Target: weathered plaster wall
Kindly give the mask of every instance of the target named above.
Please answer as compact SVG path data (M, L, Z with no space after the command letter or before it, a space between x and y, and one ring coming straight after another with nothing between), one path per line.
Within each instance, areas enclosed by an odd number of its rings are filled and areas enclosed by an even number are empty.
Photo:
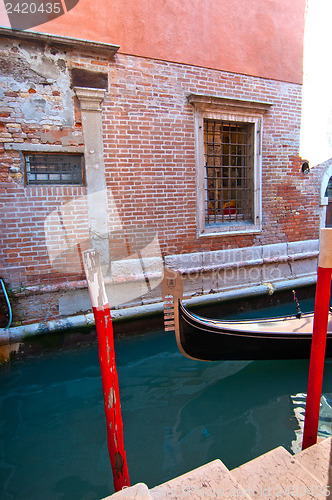
M55 273L49 259L45 237L44 223L48 214L72 199L86 194L86 188L78 186L25 186L23 163L24 151L43 152L83 151L83 140L80 113L70 85L70 75L65 54L57 49L10 39L0 38L0 57L1 61L0 82L1 105L0 116L0 187L1 239L0 254L1 276L10 288L23 292L26 286L74 279L69 273ZM36 316L51 317L58 314L58 305L43 298L36 299L34 307L24 308L16 315L16 319L28 320Z
M93 2L89 0L80 0L78 4L66 14L51 21L33 28L36 31L118 44L122 53L212 68L298 83L302 82L302 60L305 0L295 0L284 2L277 0L225 0L217 2L213 0L169 0L165 2L148 2L144 0L97 0Z

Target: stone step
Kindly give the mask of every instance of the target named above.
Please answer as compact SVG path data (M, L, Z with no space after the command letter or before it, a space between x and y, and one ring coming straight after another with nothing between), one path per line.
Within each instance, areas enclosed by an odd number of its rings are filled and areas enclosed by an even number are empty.
M240 498L248 500L257 498L276 499L287 499L291 498L321 500L329 497L329 489L331 474L330 457L332 442L332 438L328 438L296 455L291 455L284 447L279 447L241 466L230 471L220 460L216 460L149 490L145 484L141 483L114 494L103 500L164 500L182 500L187 497L194 500L207 499L229 499Z
M169 500L174 500L188 498L195 500L206 498L230 499L239 498L249 500L250 498L245 492L243 488L237 482L223 463L218 459L165 483L151 489L150 494L153 500L162 500L166 498Z
M111 495L101 500L151 500L151 496L148 488L146 484L142 483L138 483L133 486L126 488Z
M315 445L308 448L295 455L296 460L304 467L314 476L325 486L329 485L331 483L330 478L332 481L331 449L332 443L332 437L320 441L320 442Z
M245 489L252 498L287 499L291 498L312 499L325 498L324 489L324 485L314 476L292 455L284 447L279 447L231 471L231 473L240 484L245 485Z

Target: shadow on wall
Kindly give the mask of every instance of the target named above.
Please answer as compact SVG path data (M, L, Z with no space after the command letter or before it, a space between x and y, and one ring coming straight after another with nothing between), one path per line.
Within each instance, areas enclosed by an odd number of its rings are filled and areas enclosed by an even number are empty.
M2 6L0 6L1 24L16 29L21 29L23 30L35 27L62 16L75 7L79 2L79 0L47 0L47 2L36 0L33 2L7 2Z

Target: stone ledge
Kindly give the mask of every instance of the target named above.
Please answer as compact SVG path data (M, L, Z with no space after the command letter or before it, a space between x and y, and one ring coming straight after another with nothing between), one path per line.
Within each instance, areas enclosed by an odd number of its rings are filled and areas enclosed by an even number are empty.
M47 44L54 46L58 46L62 48L71 49L78 49L78 50L90 53L97 53L100 55L107 55L112 56L119 50L120 46L116 45L79 39L44 33L0 27L0 37L5 37L19 39Z
M53 153L51 152L72 153L84 153L84 147L78 146L69 146L46 144L22 143L15 143L11 142L4 145L5 150L15 150L25 152L46 152Z
M170 255L165 257L165 264L173 269L178 269L184 274L188 274L200 272L204 272L226 267L231 267L251 265L259 265L264 263L283 262L293 260L318 258L319 249L319 240L308 240L303 241L247 247L213 251L209 252L198 252L191 254L182 254Z

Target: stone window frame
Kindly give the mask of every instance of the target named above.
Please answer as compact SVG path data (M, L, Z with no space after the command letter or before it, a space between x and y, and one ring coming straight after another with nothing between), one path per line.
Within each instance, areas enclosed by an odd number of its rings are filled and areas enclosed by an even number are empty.
M39 184L25 184L25 155L30 154L53 154L57 153L62 154L79 154L83 156L84 164L85 160L84 147L78 146L69 146L55 145L43 144L21 143L5 143L5 151L14 151L18 152L20 157L19 166L11 166L9 170L10 174L17 176L20 180L20 182L24 184L25 188L33 188L47 186L47 184L43 185ZM77 186L79 185L67 184L52 184L51 186ZM85 168L84 179L86 174L86 170ZM78 186L85 186L85 183Z
M187 101L194 106L195 139L196 187L196 215L197 237L228 235L233 235L259 233L262 229L262 191L261 187L262 179L262 146L263 124L263 116L271 107L271 103L233 99L222 97L200 95L198 94L190 94ZM251 223L246 222L233 224L227 223L207 226L205 222L205 183L204 179L205 175L204 170L205 161L204 142L204 119L223 120L229 122L249 123L253 125L254 129L254 149L253 202L253 219Z

